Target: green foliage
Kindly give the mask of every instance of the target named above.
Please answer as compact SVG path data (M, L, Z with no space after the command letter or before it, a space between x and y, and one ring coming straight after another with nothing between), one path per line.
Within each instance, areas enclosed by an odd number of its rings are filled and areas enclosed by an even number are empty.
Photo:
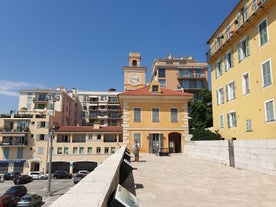
M189 121L190 132L194 135L193 136L191 140L195 141L196 140L221 140L222 138L220 134L211 132L211 131L205 129L213 126L212 104L212 95L210 90L206 89L201 89L200 94L201 99L191 102L190 107L190 112L189 116L192 118Z
M202 89L200 92L201 99L200 100L196 100L190 103L190 117L192 118L190 121L190 129L207 128L212 126L213 125L212 106L212 96L211 91L210 91L207 89Z
M202 129L197 129L193 130L193 137L190 139L193 141L212 140L221 140L222 138L220 134L211 132L210 130L206 130L201 128Z

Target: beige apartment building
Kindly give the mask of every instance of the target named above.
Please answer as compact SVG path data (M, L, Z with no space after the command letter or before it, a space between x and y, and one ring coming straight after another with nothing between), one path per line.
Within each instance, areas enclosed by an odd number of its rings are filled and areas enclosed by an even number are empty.
M162 58L155 59L151 68L151 81L158 81L161 87L167 88L172 90L181 89L188 93L193 94L195 99L200 99L199 92L202 88L208 88L208 64L199 62L190 56L185 59L182 55L180 58L176 58L171 55L167 55L169 57L161 59Z
M92 126L95 124L99 124L102 126L121 126L122 121L121 114L121 110L119 105L118 96L116 96L120 93L118 92L114 89L110 89L107 91L83 91L77 90L77 93L78 99L82 107L82 125L86 126Z
M105 125L120 125L113 120L120 122L120 111L116 105L118 105L118 100L115 92L110 92L109 95L101 93L100 95L95 93L88 97L89 102L88 109L97 105L97 112L105 112L105 116L100 115L93 123L94 127L90 125L87 129L83 126L79 126L81 122L82 107L78 97L77 90L67 91L64 87L60 87L55 90L49 89L40 89L24 90L20 91L18 113L6 115L1 115L0 120L0 173L15 171L26 173L30 171L37 171L46 172L49 159L50 139L52 126L54 126L55 134L53 141L53 152L52 150L53 166L52 171L56 170L57 162L64 169L69 170L73 172L82 167L91 170L100 163L121 146L122 140L120 136L123 130L119 127L108 127ZM78 131L77 133L73 126L77 126ZM70 126L69 131L65 126ZM110 123L106 120L110 117ZM105 120L102 124L101 120Z
M276 139L276 115L275 110L276 88L275 82L276 66L276 45L273 38L276 37L276 0L240 0L231 12L217 29L207 42L211 46L208 55L208 62L211 67L212 90L214 130L218 131L225 139Z

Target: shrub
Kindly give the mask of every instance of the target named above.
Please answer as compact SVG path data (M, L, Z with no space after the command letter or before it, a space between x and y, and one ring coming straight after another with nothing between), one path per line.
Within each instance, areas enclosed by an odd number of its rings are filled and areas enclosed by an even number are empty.
M214 133L209 130L203 129L194 129L192 135L193 133L193 137L190 139L193 141L212 140L222 140L222 136L218 133Z

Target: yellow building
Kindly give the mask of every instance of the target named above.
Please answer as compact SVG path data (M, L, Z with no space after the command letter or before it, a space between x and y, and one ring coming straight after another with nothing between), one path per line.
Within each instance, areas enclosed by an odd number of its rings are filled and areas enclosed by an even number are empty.
M276 36L276 1L272 0L241 0L206 43L210 44L210 49L208 53L208 62L211 67L214 128L226 139L236 138L237 139L276 139L276 133L275 107L276 89L275 81L276 67L276 43L273 41Z
M145 68L132 65L133 61L136 62L136 59L131 59L129 67L123 67L124 73L125 92L118 94L123 116L123 142L127 144L130 149L133 146L135 141L139 142L141 148L141 152L152 153L157 153L162 149L168 151L168 148L172 152L182 152L183 143L188 132L188 102L192 99L193 95L180 90L180 91L173 90L160 87L160 83L156 81L151 82L148 87L145 84ZM135 80L132 83L132 77L128 74L140 74L141 80L138 85ZM136 58L140 59L140 54L136 53ZM130 57L132 57L132 53L130 53Z

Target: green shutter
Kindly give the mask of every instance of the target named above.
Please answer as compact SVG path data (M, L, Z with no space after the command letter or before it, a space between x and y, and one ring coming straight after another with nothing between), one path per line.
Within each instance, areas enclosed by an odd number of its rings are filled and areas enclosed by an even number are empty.
M249 45L249 36L247 36L245 41L246 49L246 56L247 58L250 54Z
M239 42L238 47L238 58L240 62L241 60L241 51L240 53L241 47L241 42Z

